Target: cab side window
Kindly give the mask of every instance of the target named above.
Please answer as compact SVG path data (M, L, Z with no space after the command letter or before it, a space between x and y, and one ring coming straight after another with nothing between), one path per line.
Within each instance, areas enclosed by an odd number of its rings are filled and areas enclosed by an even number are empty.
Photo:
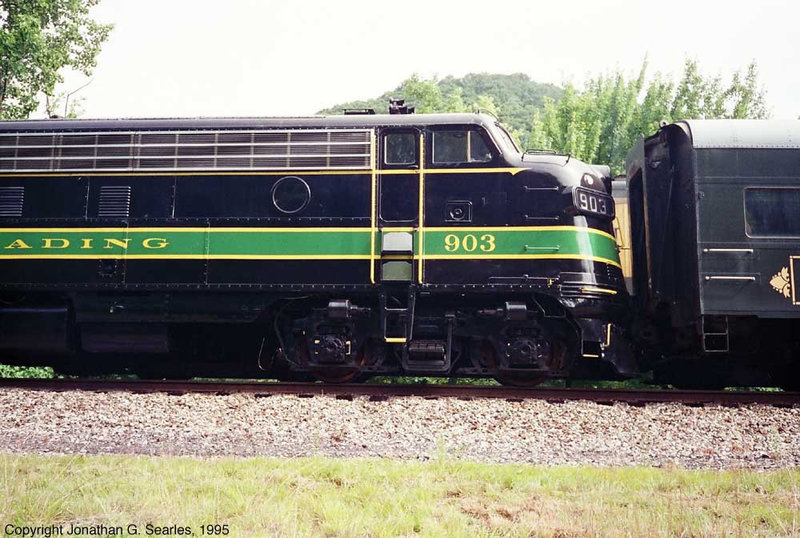
M406 133L390 133L384 136L384 164L391 165L412 165L416 163L417 145L417 137L411 131Z
M433 134L433 163L438 164L486 163L492 161L492 154L483 137L477 129L436 129Z

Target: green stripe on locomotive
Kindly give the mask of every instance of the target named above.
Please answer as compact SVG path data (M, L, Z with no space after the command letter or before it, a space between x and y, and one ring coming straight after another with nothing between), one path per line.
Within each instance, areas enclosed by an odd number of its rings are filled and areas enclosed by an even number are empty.
M164 259L365 259L370 259L371 230L366 228L114 228L23 228L0 230L0 259L93 259L97 258ZM591 259L619 267L619 257L614 239L609 235L589 228L559 226L555 227L536 227L436 228L424 229L423 250L425 259L519 259L566 258ZM380 241L376 237L375 246L377 258ZM415 244L415 254L419 252L419 240Z
M424 251L426 259L445 259L460 258L479 259L483 258L496 259L585 258L619 266L619 259L615 241L610 235L592 229L567 226L556 227L496 228L435 228L425 230Z

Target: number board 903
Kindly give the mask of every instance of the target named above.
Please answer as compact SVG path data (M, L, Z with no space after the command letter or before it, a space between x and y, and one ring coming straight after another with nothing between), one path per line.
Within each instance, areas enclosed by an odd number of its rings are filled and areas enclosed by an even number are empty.
M613 199L608 195L580 187L576 187L573 191L573 202L576 208L581 212L589 215L610 218L614 218L614 206Z

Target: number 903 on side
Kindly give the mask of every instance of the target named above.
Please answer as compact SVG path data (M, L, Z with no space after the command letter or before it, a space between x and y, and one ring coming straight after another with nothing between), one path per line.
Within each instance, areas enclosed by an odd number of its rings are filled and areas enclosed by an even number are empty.
M444 236L444 247L445 251L454 253L457 252L465 252L467 253L479 251L488 253L493 252L496 248L496 237L492 234L473 234L469 233L464 235L448 234Z

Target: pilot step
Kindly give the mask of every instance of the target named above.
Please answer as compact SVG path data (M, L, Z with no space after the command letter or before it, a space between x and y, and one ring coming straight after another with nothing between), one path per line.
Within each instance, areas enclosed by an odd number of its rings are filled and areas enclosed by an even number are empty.
M407 346L407 353L404 368L411 371L438 373L446 372L450 370L450 355L447 351L447 344L445 340L429 340L417 339L409 342Z

